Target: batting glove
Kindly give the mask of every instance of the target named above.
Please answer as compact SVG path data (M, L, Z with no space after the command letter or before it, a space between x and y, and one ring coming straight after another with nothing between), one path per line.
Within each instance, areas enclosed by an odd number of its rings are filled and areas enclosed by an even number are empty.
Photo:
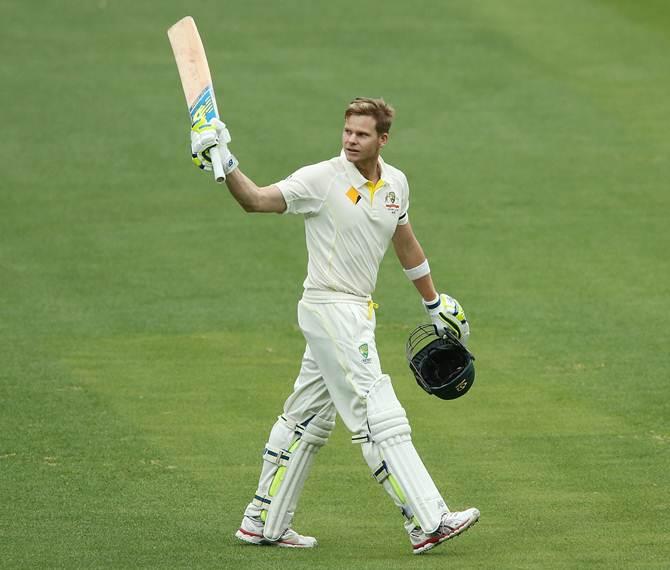
M191 130L191 151L193 163L202 170L211 171L212 165L210 153L210 149L215 146L218 146L222 162L224 173L227 175L238 167L239 163L235 156L232 154L227 145L231 141L231 137L225 123L214 117L210 122L195 124Z
M470 328L463 309L457 300L445 294L440 294L436 299L430 302L424 301L424 305L429 315L438 335L443 335L445 330L451 332L459 339L462 344L466 345L470 334Z

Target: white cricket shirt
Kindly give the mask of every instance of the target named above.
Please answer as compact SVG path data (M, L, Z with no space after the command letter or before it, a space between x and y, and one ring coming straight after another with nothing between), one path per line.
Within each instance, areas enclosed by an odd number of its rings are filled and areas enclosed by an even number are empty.
M308 271L304 286L305 290L326 293L340 293L369 298L375 287L379 266L397 226L408 223L409 189L406 177L401 171L385 163L380 156L381 177L376 186L366 179L342 152L339 157L301 168L286 179L277 183L287 205L286 213L303 214L305 218L306 243L308 252Z

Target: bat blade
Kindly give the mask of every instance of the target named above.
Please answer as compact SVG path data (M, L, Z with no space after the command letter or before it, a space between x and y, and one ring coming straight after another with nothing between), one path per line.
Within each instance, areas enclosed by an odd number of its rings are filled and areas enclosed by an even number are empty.
M195 22L192 17L188 16L181 19L168 29L168 36L174 55L191 119L191 126L210 121L214 118L219 118L213 84L205 50ZM225 179L218 146L212 148L210 153L216 181L222 183Z

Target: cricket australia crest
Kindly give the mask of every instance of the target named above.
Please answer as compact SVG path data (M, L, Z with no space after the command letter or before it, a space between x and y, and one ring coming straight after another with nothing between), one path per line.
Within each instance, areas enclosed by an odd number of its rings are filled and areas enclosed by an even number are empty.
M394 191L388 191L385 195L384 199L385 203L385 208L390 212L395 215L398 213L400 206L397 202L398 202L396 194Z
M362 363L367 364L371 362L371 360L369 357L369 348L367 343L364 343L359 346L359 351L362 357Z

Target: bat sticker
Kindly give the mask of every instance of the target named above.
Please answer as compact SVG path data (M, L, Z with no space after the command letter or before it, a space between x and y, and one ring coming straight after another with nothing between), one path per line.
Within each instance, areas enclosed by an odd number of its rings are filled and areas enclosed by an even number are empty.
M211 86L207 86L199 96L193 105L189 110L192 122L192 128L197 131L198 131L213 118L217 117L218 114L214 100L212 88Z

